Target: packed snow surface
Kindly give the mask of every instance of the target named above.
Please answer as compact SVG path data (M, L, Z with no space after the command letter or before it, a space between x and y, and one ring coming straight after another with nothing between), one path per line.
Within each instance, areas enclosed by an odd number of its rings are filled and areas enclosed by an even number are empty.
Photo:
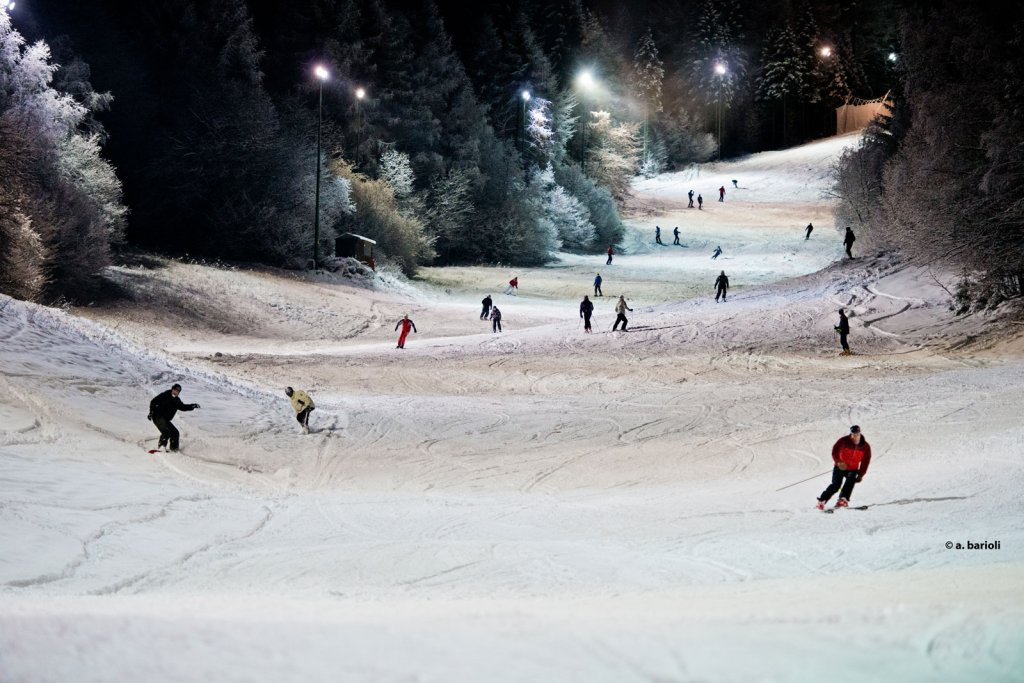
M0 298L0 674L1 681L545 681L1024 680L1024 536L1019 513L1024 480L1024 367L1021 344L987 314L955 318L946 305L952 278L940 271L863 254L846 261L826 197L829 165L856 138L844 137L637 182L628 236L615 257L566 255L548 268L431 268L412 283L393 278L369 282L163 261L114 268L110 276L125 293L118 303L61 311ZM875 455L851 502L870 508L823 515L812 506L830 476L832 443L859 423ZM150 454L158 433L146 419L149 399L176 381L199 410L177 415L183 452ZM283 388L306 388L317 403L310 436L302 435ZM599 271L605 280L591 336L582 332L577 305ZM851 310L853 357L839 357L833 330L840 305ZM496 335L478 313L486 293L503 309L505 330ZM404 350L395 349L395 323L408 312L418 326ZM610 332L617 295L629 300L629 332ZM712 282L725 269L732 283L727 303L715 303ZM704 209L685 208L690 188L704 195ZM518 274L518 296L501 293ZM667 246L653 244L656 224Z

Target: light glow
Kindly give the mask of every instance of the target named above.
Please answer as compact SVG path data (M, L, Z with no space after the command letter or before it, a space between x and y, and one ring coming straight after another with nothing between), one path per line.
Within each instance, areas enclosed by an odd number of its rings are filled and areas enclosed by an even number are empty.
M580 87L587 90L592 89L595 85L595 81L592 72L589 70L584 70L577 75L576 84Z
M721 63L716 63L714 67L715 73L719 75L723 75L728 71L725 65Z
M321 65L317 65L314 69L314 75L322 81L326 81L329 77L329 73L326 68Z
M364 98L366 94L365 90L361 87L356 89L355 94L356 98L360 100Z
M529 101L531 96L529 92L524 90L523 92L522 90L521 96L525 103Z

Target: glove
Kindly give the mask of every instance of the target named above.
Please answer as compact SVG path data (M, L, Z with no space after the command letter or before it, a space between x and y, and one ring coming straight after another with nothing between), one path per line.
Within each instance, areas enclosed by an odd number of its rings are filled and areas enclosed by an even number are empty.
M857 474L855 481L857 483L858 483L862 482L864 474Z
M153 417L153 415L151 411L147 416L147 420L152 421Z
M200 407L201 406L197 403L194 403L190 406L194 409L199 409Z

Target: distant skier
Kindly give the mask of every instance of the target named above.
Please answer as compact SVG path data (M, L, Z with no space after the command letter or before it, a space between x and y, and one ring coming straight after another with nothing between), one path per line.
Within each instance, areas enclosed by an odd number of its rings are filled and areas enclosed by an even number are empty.
M727 290L729 286L729 281L723 269L720 274L716 279L715 283L716 291L715 301L718 302L720 296L724 303L726 299Z
M602 278L598 272L594 280L594 293L595 297L603 296L601 287L602 283Z
M490 310L493 304L492 300L489 294L482 300L482 311L480 315L480 320L485 320L489 318Z
M504 293L507 295L516 295L518 288L518 278L517 276L510 280L507 288Z
M419 333L418 332L414 323L409 317L407 313L405 316L396 323L395 330L397 331L400 325L402 329L397 344L396 348L403 349L408 334L410 329L415 333Z
M809 239L814 228L812 223L809 223L807 227L806 228L806 232L805 241Z
M613 249L612 245L609 245L607 251L607 258L606 265L611 265L613 260Z
M738 181L735 179L734 179L731 181L734 187L734 188L738 188Z
M845 247L848 258L853 258L852 253L852 247L856 239L851 227L846 227L846 231L843 243Z
M866 474L871 460L871 447L863 436L859 426L855 425L850 428L850 434L839 439L833 446L832 457L834 464L831 483L818 497L816 506L818 510L824 510L826 503L839 490L840 496L834 508L844 508L848 506L855 485L861 482Z
M580 316L584 321L584 330L587 334L592 332L591 319L594 308L593 302L585 295L583 300L580 305Z
M694 192L691 188L688 193L688 207L686 208L693 208L694 206Z
M626 310L632 312L633 309L629 308L624 298L623 294L619 299L615 307L617 317L614 323L612 331L616 331L620 322L622 323L622 330L626 331L628 320L625 315Z
M295 390L291 387L286 387L285 392L290 399L293 408L296 412L296 419L301 426L304 434L309 434L309 419L311 412L315 409L315 405L308 393L302 390Z
M492 322L492 333L502 332L501 322L502 316L500 309L496 306L494 306L491 311L490 318Z
M680 245L681 247L679 235L680 237L680 232L678 226L676 226L673 232L674 236L674 240L673 244L676 245Z
M179 397L181 389L181 384L174 384L170 389L157 395L151 401L147 418L157 427L161 434L158 444L158 448L169 446L170 452L177 452L179 448L179 432L172 422L178 410L189 411L200 408L198 403L184 404Z
M663 243L661 239L661 231L660 226L656 225L655 234L655 240L657 244L662 245L663 245Z
M851 353L847 338L850 332L849 321L842 307L838 312L839 314L839 321L834 330L838 333L841 345L843 350L840 355L851 355Z
M698 210L702 210L703 199L701 194L698 194Z
M716 247L711 257L712 260L716 260L723 252L720 246L716 246Z
M726 190L725 190L724 186L720 186L719 191L719 202L724 202L724 198Z

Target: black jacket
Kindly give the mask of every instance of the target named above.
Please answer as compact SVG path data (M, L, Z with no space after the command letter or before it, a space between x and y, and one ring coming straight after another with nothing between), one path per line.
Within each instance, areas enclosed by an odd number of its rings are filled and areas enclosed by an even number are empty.
M493 302L492 301L491 297L487 296L487 297L483 299L481 303L484 307L489 308L491 307Z
M168 390L158 395L150 401L150 415L155 418L160 417L169 421L174 418L178 410L189 411L194 410L197 404L185 404L177 397L172 395L172 390Z
M592 301L588 300L583 300L580 305L580 313L581 317L585 315L591 315L594 309L594 305Z
M719 275L716 279L715 286L719 289L727 290L729 286L729 281L727 276L723 275Z
M844 316L840 316L840 319L837 328L840 334L848 335L850 331L848 317Z

